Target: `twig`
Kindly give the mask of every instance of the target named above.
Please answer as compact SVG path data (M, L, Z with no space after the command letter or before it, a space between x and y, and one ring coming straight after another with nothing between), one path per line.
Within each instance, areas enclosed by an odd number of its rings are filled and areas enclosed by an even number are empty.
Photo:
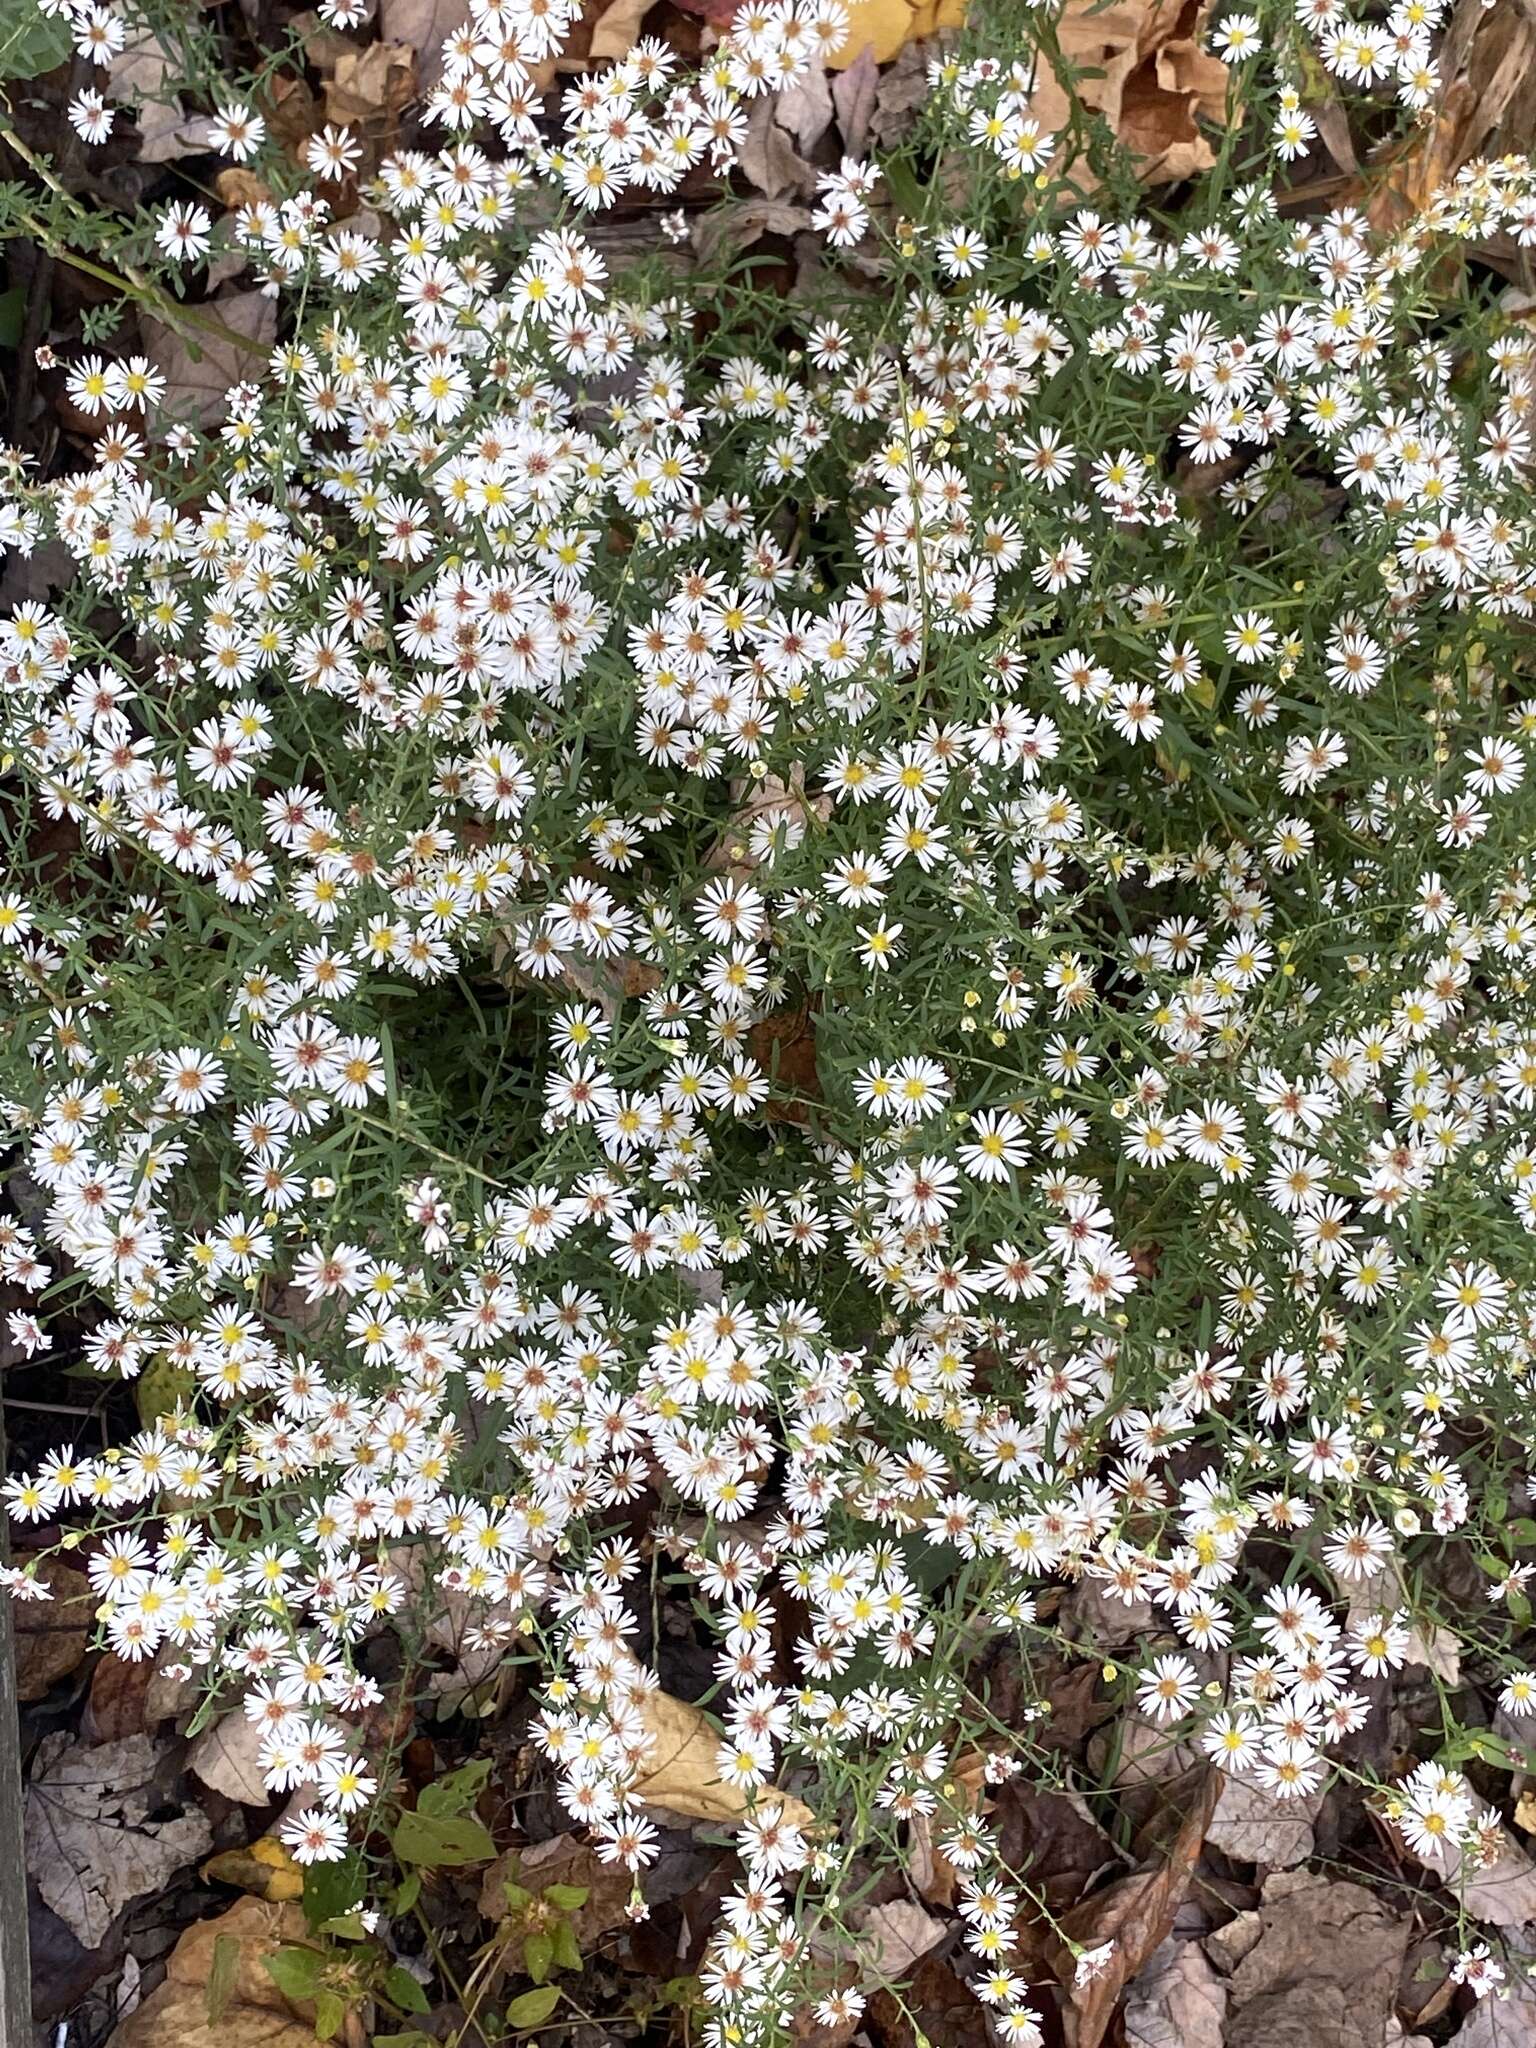
M36 239L49 256L139 301L170 327L191 327L194 344L198 330L237 350L266 358L267 346L194 307L180 303L161 290L137 266L125 264L119 273L80 256L61 242L48 226L29 211L19 215L21 225ZM8 125L0 121L0 138L30 167L45 186L73 206L78 203L52 171Z

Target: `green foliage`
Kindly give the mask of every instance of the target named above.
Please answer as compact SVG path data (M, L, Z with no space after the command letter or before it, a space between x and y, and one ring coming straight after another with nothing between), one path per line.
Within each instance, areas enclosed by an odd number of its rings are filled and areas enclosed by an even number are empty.
M31 0L11 0L7 19L0 19L0 80L26 81L56 69L70 60L72 42L69 19L58 15L44 15Z

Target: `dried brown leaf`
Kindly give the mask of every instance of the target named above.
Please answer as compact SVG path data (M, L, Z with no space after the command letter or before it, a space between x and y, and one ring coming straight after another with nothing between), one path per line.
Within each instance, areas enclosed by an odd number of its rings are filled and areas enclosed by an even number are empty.
M739 166L752 187L770 202L792 198L809 199L816 192L817 172L798 152L792 137L776 120L776 97L768 94L753 101L749 110L746 135L741 144L738 157ZM827 125L831 125L831 101L827 93Z
M148 355L166 378L166 409L172 414L188 414L204 427L218 423L226 416L228 388L251 374L276 333L276 304L257 290L232 295L198 309L235 334L262 345L260 350L250 351L231 339L196 328L196 357L191 340L147 315L142 322Z
M593 25L588 52L589 60L594 63L604 59L622 60L640 39L644 20L655 0L611 0Z
M876 66L872 51L866 51L861 58L879 76L874 108L869 118L868 133L870 142L889 151L914 128L919 112L931 96L932 88L928 78L928 54L921 44L907 44L890 66L882 71ZM857 65L849 67L844 76L851 76Z
M1124 2010L1124 2026L1127 2048L1221 2048L1228 1990L1194 1940L1166 1939L1136 1980L1128 1987Z
M265 1786L259 1758L264 1735L262 1728L237 1708L203 1730L193 1741L187 1755L187 1766L202 1782L237 1803L259 1806L269 1805L272 1795Z
M312 2007L289 2002L278 1989L262 1960L283 1945L308 1939L304 1913L292 1903L272 1904L247 1896L216 1919L197 1921L183 1933L168 1961L165 1980L114 2033L108 2048L314 2048ZM233 1974L216 2020L209 2015L209 1989L219 1958L227 1958L234 1944Z
M423 95L430 93L441 79L443 67L442 46L446 38L455 33L469 18L468 0L380 0L379 33L386 42L409 45L416 53L419 88Z
M45 1557L34 1561L33 1576L48 1588L51 1597L44 1601L28 1601L15 1605L13 1619L17 1696L22 1701L40 1700L55 1683L77 1670L85 1655L98 1603L86 1575L59 1558Z
M910 1973L918 1960L947 1936L949 1925L911 1900L898 1899L872 1908L866 1917L859 1942L868 1970L878 1982L901 1983Z
M1096 0L1068 0L1056 26L1061 53L1079 72L1068 92L1047 61L1039 67L1032 99L1033 112L1046 129L1059 133L1069 122L1072 97L1102 114L1115 134L1140 160L1141 174L1148 184L1177 182L1211 166L1215 155L1197 120L1221 123L1226 118L1226 68L1201 47L1203 13L1194 0L1128 0L1105 7Z
M508 1913L504 1887L509 1880L536 1894L555 1884L586 1889L588 1900L571 1915L577 1943L585 1954L601 1936L625 1923L633 1878L620 1866L604 1863L591 1845L575 1833L565 1833L526 1847L505 1852L483 1873L478 1910L487 1921L500 1921Z
M25 1835L28 1866L44 1899L86 1949L98 1948L124 1904L162 1886L211 1847L211 1832L205 1816L194 1808L162 1822L147 1817L165 1804L153 1782L161 1754L146 1735L94 1746L74 1745L63 1731L47 1736L38 1749L33 1776L26 1790Z
M378 147L388 148L397 134L403 111L416 95L417 65L415 49L409 44L378 40L359 52L349 47L340 54L324 88L324 112L326 120L351 128L357 135Z
M1489 1995L1478 2002L1457 2033L1451 2037L1450 2048L1536 2048L1536 1989L1516 1973L1512 1982L1501 1988L1508 1996Z
M1359 1885L1296 1872L1278 1874L1266 1884L1260 1909L1261 1933L1232 1974L1225 2048L1386 2048L1395 2037L1395 2003L1411 1922L1390 1912L1374 1894Z
M727 203L699 217L690 225L693 248L703 261L710 262L725 248L740 250L750 246L766 234L791 236L810 227L811 215L808 208L763 198L756 198L739 204Z
M1058 1956L1055 1968L1069 1995L1063 2021L1069 2048L1098 2048L1114 2016L1122 1990L1139 1973L1171 1931L1176 1912L1185 1897L1220 1788L1219 1775L1212 1769L1200 1778L1192 1804L1167 1853L1155 1866L1120 1881L1061 1917L1061 1932L1086 1951L1109 1947L1110 1952L1081 1982L1077 1956L1069 1950Z
M1313 1826L1324 1796L1321 1790L1305 1797L1282 1800L1258 1785L1234 1776L1227 1776L1207 1833L1207 1842L1236 1860L1285 1870L1307 1860L1314 1846Z
M863 155L880 88L880 72L871 49L866 46L852 64L838 74L831 84L831 96L844 151L856 157Z
M693 1819L721 1822L738 1821L749 1809L748 1797L740 1788L720 1778L718 1760L722 1736L701 1709L663 1692L652 1692L642 1699L643 1720L654 1742L648 1759L634 1786L634 1796L645 1803L664 1807ZM757 1793L758 1804L777 1803L790 1823L807 1828L814 1818L804 1802L764 1786Z

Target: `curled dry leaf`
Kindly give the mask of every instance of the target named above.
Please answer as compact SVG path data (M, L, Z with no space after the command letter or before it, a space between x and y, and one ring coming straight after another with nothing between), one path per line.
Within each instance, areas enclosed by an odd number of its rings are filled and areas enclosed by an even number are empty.
M1153 4L1099 4L1099 0L1067 0L1056 28L1062 55L1079 70L1072 90L1084 106L1100 112L1120 140L1140 159L1141 176L1151 185L1187 179L1214 164L1214 153L1196 121L1225 122L1227 77L1226 68L1202 49L1203 11L1194 0L1153 0ZM1048 65L1042 62L1035 81L1032 110L1046 129L1059 133L1070 121L1069 96Z
M43 1898L87 1950L99 1947L120 1910L131 1900L158 1889L212 1846L207 1817L194 1808L162 1821L147 1818L166 1803L154 1780L161 1752L146 1735L93 1746L73 1744L62 1731L46 1737L38 1749L33 1778L26 1790L25 1833L27 1864Z
M700 1709L663 1692L652 1692L642 1700L643 1720L654 1742L649 1759L634 1785L634 1796L644 1803L664 1807L692 1819L727 1823L740 1820L750 1809L745 1792L719 1776L720 1732ZM802 1802L770 1786L758 1788L757 1805L778 1804L789 1822L804 1829L813 1823L812 1811Z
M296 1900L302 1896L304 1885L303 1869L276 1836L262 1836L244 1848L223 1851L209 1859L200 1867L200 1875L208 1882L214 1882L242 1890L271 1903Z
M340 53L324 88L324 113L327 120L350 128L375 155L391 146L398 135L402 113L416 95L416 52L409 44L378 41L359 51L348 47Z
M306 1921L298 1906L245 1897L218 1918L196 1922L183 1933L167 1963L165 1980L114 2033L108 2048L314 2048L313 2007L285 1999L264 1965L264 1959L283 1945L307 1941Z

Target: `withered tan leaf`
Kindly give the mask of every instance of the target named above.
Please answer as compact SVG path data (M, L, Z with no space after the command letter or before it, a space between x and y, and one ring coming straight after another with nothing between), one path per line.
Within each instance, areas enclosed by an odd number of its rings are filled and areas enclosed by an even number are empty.
M237 1803L266 1806L272 1797L265 1785L259 1758L264 1731L237 1708L206 1728L193 1741L187 1755L187 1765L202 1782Z
M163 1805L163 1796L154 1783L162 1752L143 1734L95 1746L74 1745L62 1730L43 1739L26 1793L25 1836L28 1867L45 1901L87 1950L99 1947L121 1908L135 1898L162 1888L172 1876L207 1852L213 1838L205 1815L194 1809L154 1822L147 1817Z
M203 426L215 425L226 416L228 388L250 375L276 334L276 304L257 290L235 294L198 309L230 332L229 337L197 327L194 356L192 340L147 315L143 321L148 355L166 379L166 409L171 415L190 414ZM255 348L242 347L235 337L245 337Z
M1133 1874L1083 1902L1060 1920L1060 1930L1087 1951L1108 1945L1110 1953L1093 1973L1080 1978L1075 1951L1064 1949L1055 1966L1069 1996L1064 2021L1069 2048L1099 2048L1114 2017L1122 1990L1141 1970L1169 1934L1176 1913L1187 1892L1220 1787L1219 1773L1209 1770L1198 1781L1191 1804L1169 1849L1151 1868Z
M745 1791L720 1777L718 1755L723 1737L700 1708L660 1691L647 1694L642 1701L643 1718L654 1747L634 1787L634 1796L645 1803L664 1807L693 1819L728 1823L740 1820L750 1809ZM802 1802L769 1786L757 1792L757 1805L777 1804L792 1824L805 1828L814 1820L810 1809Z
M113 2034L108 2048L314 2048L312 2007L286 2000L264 1965L264 1958L283 1945L307 1941L307 1927L301 1908L291 1903L272 1904L246 1896L219 1917L193 1923L180 1938L166 1965L166 1979ZM233 1943L233 1972L217 2019L209 2017L209 1987L220 1957L228 1956Z

